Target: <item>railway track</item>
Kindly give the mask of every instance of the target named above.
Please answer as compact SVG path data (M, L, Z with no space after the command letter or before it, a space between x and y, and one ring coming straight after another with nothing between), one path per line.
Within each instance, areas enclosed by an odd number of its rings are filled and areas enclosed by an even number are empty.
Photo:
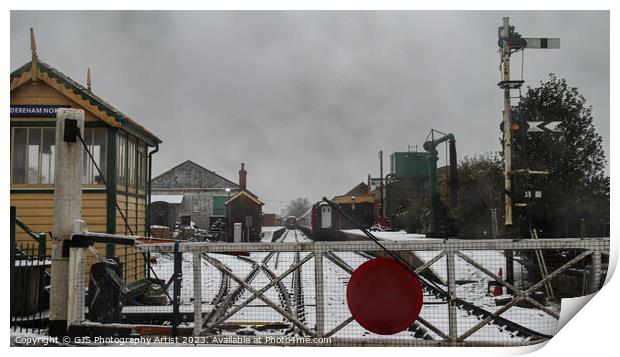
M277 271L279 264L280 252L277 252L276 255L275 264L275 268ZM289 231L290 230L286 229L285 232L279 241L282 242L285 240L288 235Z
M511 332L516 337L530 338L533 341L550 339L552 336L540 333L515 322L499 316L495 316L492 312L486 310L472 303L456 297L455 302L458 309L466 311L470 315L476 316L480 321L489 318L491 319L489 323L496 325L501 329ZM422 273L418 275L424 291L447 303L448 299L448 295L446 291L434 283L425 278ZM358 255L368 260L374 257L367 253L363 252L354 252ZM424 322L423 325L435 332L439 334L432 326ZM346 271L351 272L354 270L349 270L341 266Z
M513 337L527 338L533 341L549 339L551 336L537 332L511 320L504 318L460 298L455 298L455 304L458 309L474 316L479 320L490 319L489 324L495 325L501 330L510 332ZM302 272L301 266L292 272L290 291L281 280L273 286L277 291L280 305L288 312L302 322L306 323L306 318ZM222 277L218 291L212 302L214 308L206 320L206 324L213 322L228 312L241 297L246 289L239 286L231 292L231 278L222 272ZM269 262L275 257L276 263L279 264L280 253L270 252L260 262L248 257L238 256L237 259L251 265L251 269L244 279L247 284L251 283L261 271L271 281L276 280L276 275L268 266ZM421 318L408 329L416 338L427 339L434 339L428 330L432 331L441 337L446 337L443 333ZM420 279L424 292L444 302L448 302L448 294L444 289L420 274ZM347 272L352 273L354 269L343 259L334 253L325 253L326 257ZM294 238L290 234L291 230L287 230L279 241L293 238L295 242L299 242L300 238L295 230L293 230ZM285 332L303 336L303 332L293 326ZM363 252L355 253L366 260L373 259L373 255ZM295 251L292 264L298 263L300 259L300 253Z
M491 318L490 324L491 323L498 326L498 328L503 329L512 333L516 337L530 338L532 341L549 339L553 337L530 329L520 324L500 316L496 316L491 312L484 309L470 302L464 300L460 298L456 298L455 301L457 308L465 311L470 315L474 315L480 320ZM424 290L430 293L438 298L447 302L448 294L443 289L428 282L422 277L420 278Z
M244 286L239 286L230 294L230 277L221 270L222 278L218 292L212 302L214 308L205 320L204 326L215 321L228 312L241 297L246 290ZM253 282L257 275L262 271L267 278L271 281L276 280L277 276L268 267L268 262L277 254L274 252L269 253L259 262L251 258L243 256L236 256L237 259L249 264L253 267L248 274L244 277L244 282L249 285ZM290 295L286 287L282 281L278 281L274 286L278 293L279 302L285 310L291 314L293 313L290 299ZM283 241L289 233L287 231L279 241ZM220 262L220 263L230 271L230 268Z
M306 323L306 318L305 305L302 281L302 268L301 266L294 271L293 270L292 277L291 289L293 292L293 298L295 309L295 314L299 321ZM300 253L295 251L293 261L293 265L297 264L300 259ZM294 327L289 332L303 336L303 332ZM299 242L297 231L293 231L295 235L295 242Z
M243 260L250 264L255 268L259 269L267 276L270 281L276 281L277 275L273 271L269 269L267 265L269 261L276 253L271 253L260 264L250 258L239 256L238 259ZM292 307L290 299L290 295L284 283L281 280L276 283L275 288L278 292L278 296L280 304L290 313L292 313Z
M222 271L220 271L221 278L220 283L217 294L216 294L210 304L217 307L222 301L226 295L228 295L230 288L230 277ZM222 263L226 268L230 269L230 268ZM208 263L204 262L202 263L206 265ZM202 253L205 254L207 253Z

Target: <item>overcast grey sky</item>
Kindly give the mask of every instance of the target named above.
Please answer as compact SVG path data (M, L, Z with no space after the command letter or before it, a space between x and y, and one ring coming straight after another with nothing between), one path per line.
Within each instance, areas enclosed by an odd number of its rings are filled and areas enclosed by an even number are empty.
M500 79L497 34L503 16L511 16L511 22L524 37L561 37L561 50L526 50L524 76L527 85L535 86L552 71L579 89L593 108L596 128L603 138L606 155L609 161L609 13L589 11L488 11L276 12L60 12L11 11L11 71L30 60L29 27L35 27L39 58L83 84L87 67L92 67L93 91L164 140L154 160L153 176L189 159L236 182L240 163L245 161L248 172L248 187L266 202L263 212L279 212L282 203L299 196L315 201L326 195L342 194L371 175L378 176L377 151L384 150L384 167L389 171L389 155L395 151L406 151L408 144L421 146L430 128L456 134L458 157L499 150L502 95L496 84ZM521 55L513 56L513 76L519 77Z

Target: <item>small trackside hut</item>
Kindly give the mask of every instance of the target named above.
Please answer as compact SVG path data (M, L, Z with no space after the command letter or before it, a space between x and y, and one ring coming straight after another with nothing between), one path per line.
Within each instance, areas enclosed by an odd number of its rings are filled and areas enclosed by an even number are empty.
M223 239L228 242L257 242L261 240L262 220L262 207L264 203L260 201L256 195L247 190L247 173L243 162L239 174L239 186L240 192L235 195L225 202L226 207L229 219L227 234Z

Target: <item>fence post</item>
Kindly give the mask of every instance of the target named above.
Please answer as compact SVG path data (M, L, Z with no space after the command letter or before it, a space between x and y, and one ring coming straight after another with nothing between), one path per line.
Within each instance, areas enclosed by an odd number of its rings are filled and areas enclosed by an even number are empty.
M599 290L600 286L601 274L601 253L600 249L597 245L593 252L592 257L592 274L591 289L590 293L594 293Z
M87 252L88 248L84 247L71 247L69 250L69 263L68 286L69 286L67 304L67 328L76 323L80 323L84 321L85 300L85 265ZM85 222L80 220L74 221L73 234L82 234L87 231Z
M324 298L323 275L323 256L321 251L315 251L314 253L315 283L316 307L316 327L317 337L321 337L325 334L324 317Z
M455 252L453 247L447 247L446 250L447 274L448 286L448 297L447 295L448 310L449 336L451 344L456 344L458 336L457 325L456 303L455 301L456 297L455 266Z
M182 277L182 253L179 252L180 241L176 240L174 247L173 280L173 291L172 302L173 306L172 327L172 337L175 338L178 336L179 312L179 305Z
M54 216L53 221L51 283L49 318L49 335L57 337L66 336L67 320L68 280L69 256L65 244L70 239L73 222L80 219L82 202L82 185L83 147L78 139L65 134L65 123L69 130L76 129L83 133L84 123L84 110L60 108L57 112L55 144L56 151L55 156L54 177L56 178L54 189Z
M193 273L194 307L194 335L197 336L199 335L202 328L202 293L201 288L202 284L201 269L201 251L193 251L192 257L193 263Z
M38 240L39 244L38 253L39 257L43 257L43 259L46 255L46 234L44 233L39 233L38 236Z
M40 260L41 264L45 264L46 258L47 257L46 252L46 233L39 233L38 236L39 237L38 258ZM39 275L39 298L41 299L45 293L45 271L43 270Z

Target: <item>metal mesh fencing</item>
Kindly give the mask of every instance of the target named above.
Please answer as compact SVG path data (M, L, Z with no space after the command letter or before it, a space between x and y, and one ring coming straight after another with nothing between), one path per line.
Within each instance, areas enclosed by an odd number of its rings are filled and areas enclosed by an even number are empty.
M347 302L347 286L352 272L366 261L387 255L375 243L363 241L313 242L299 230L287 230L276 242L246 243L227 243L187 242L138 245L137 249L147 257L147 290L131 297L131 289L123 293L120 323L131 324L137 333L187 336L186 342L243 344L357 346L375 345L390 346L514 346L541 342L553 336L557 330L561 298L581 295L597 290L605 278L609 247L609 239L554 239L511 241L505 240L451 240L425 239L395 242L386 240L382 244L412 265L423 287L423 304L418 320L404 331L391 335L379 335L367 331L352 318ZM87 316L93 322L90 312Z
M91 245L88 249L80 247L70 249L69 272L69 300L68 321L77 324L92 322L106 324L114 323L131 324L170 325L172 293L171 289L173 272L168 270L166 264L169 260L164 259L163 264L157 265L157 254L148 254L136 251L134 247L127 249L122 246L116 247L117 256L106 259L106 251Z
M50 257L45 255L37 243L22 243L15 247L11 263L10 310L10 320L11 330L20 333L41 333L47 331L47 326L49 302L49 285L50 281L49 270L51 263Z

